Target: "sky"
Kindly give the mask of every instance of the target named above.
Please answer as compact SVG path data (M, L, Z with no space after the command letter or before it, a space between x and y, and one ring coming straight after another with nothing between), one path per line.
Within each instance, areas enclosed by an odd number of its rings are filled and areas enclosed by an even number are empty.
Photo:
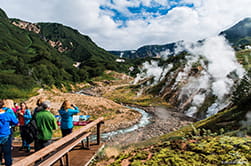
M26 21L35 23L40 22L53 22L60 23L78 30L82 34L87 35L99 46L107 50L135 50L144 45L161 44L165 44L181 40L190 41L195 41L210 37L215 36L224 30L232 26L241 20L247 17L251 17L251 0L0 0L0 6L7 14L11 18L18 18Z

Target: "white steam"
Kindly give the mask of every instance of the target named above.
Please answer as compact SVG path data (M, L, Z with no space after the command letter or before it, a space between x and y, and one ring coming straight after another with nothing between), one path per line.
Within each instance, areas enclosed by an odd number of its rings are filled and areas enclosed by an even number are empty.
M228 101L227 97L231 92L231 90L235 82L229 77L232 72L235 72L238 78L242 78L245 71L237 61L235 55L233 48L228 44L224 37L220 36L210 38L206 39L201 45L201 43L196 45L192 44L183 44L182 47L186 49L190 54L187 58L188 61L187 66L191 67L191 63L193 63L196 61L200 63L205 72L202 72L200 77L195 79L198 81L189 81L187 85L182 89L186 91L189 87L190 91L188 95L190 95L200 89L204 89L208 93L210 92L217 97L216 102L212 106L208 108L207 115L208 117L216 113L225 106L226 106ZM198 103L194 102L192 104L193 107L199 107L202 103L196 104Z
M141 68L140 69L140 73L138 73L134 81L134 84L137 84L139 81L150 78L153 78L153 83L152 81L151 85L155 85L159 82L164 78L165 78L166 73L174 66L171 64L170 64L165 68L158 66L158 63L159 62L151 60L153 61L143 63Z
M246 121L241 121L242 126L243 128L247 128L250 129L251 127L251 111L249 111L246 115Z
M186 63L183 69L178 73L174 83L171 88L176 91L178 88L182 87L178 97L180 105L180 110L186 109L189 103L190 107L184 112L189 116L194 116L205 101L206 97L211 94L215 95L215 102L208 109L205 116L211 116L228 105L229 103L234 83L236 80L242 78L245 72L241 65L237 62L234 50L228 43L223 36L215 36L207 39L201 42L194 43L178 42L174 51L176 54L185 50L189 53L186 57ZM141 73L137 75L134 83L138 83L139 81L150 77L154 79L151 85L155 85L163 79L168 71L173 67L173 65L163 66L161 68L155 60L150 62L145 62L141 69ZM170 52L168 51L161 53L161 57L165 58L164 53L168 56ZM171 77L175 73L170 73ZM165 89L163 86L161 90Z
M164 50L166 51L162 51L159 53L159 57L164 60L167 60L172 53L171 52L169 49Z

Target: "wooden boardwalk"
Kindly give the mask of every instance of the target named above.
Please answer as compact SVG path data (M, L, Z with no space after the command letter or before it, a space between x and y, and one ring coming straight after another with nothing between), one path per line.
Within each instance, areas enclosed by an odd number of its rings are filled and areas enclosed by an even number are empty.
M96 145L98 144L92 144L91 142L89 149L83 149L80 144L73 148L69 153L69 162L71 166L84 166L88 165L90 161L104 145L105 144ZM12 154L13 158L13 163L14 163L28 156L33 153L34 153L34 149L32 144L31 146L31 151L32 152L28 153L24 151L18 151L21 145L16 143L14 143ZM58 161L52 166L60 166L60 161ZM66 162L66 158L64 156L63 160L65 164Z

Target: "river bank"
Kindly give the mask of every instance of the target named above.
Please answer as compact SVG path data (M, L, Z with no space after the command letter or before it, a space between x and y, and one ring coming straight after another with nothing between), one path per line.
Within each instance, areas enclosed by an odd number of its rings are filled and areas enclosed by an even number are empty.
M140 142L155 137L174 131L180 128L180 127L188 125L195 121L193 118L188 117L182 113L176 112L174 108L158 107L138 107L144 110L152 116L149 120L151 122L147 125L143 127L141 127L131 132L121 134L111 137L108 139L104 140L108 146L125 146L131 144Z

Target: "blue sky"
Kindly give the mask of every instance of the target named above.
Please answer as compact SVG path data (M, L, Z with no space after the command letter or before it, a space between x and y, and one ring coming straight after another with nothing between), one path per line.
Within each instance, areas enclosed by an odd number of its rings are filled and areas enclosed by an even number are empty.
M185 3L180 1L182 0L175 0L167 1L164 3L159 3L156 1L151 1L148 5L141 2L132 6L125 6L125 8L127 12L121 12L121 10L117 9L116 6L116 2L112 0L110 0L110 3L106 4L100 6L100 9L104 11L112 12L113 14L111 17L114 21L119 22L123 25L118 27L121 28L128 25L125 23L129 20L146 20L149 18L154 18L159 17L163 15L165 15L174 8L179 7L188 7L193 8L195 4L191 3Z
M23 1L19 0L0 0L0 6L7 14L10 18L17 18L31 22L55 22L64 24L78 30L81 33L87 35L99 46L107 50L129 50L136 49L144 45L157 44L164 44L181 40L190 41L194 41L217 35L223 30L229 27L246 17L251 17L251 12L250 8L251 4L251 0L161 0L72 0L27 0Z

